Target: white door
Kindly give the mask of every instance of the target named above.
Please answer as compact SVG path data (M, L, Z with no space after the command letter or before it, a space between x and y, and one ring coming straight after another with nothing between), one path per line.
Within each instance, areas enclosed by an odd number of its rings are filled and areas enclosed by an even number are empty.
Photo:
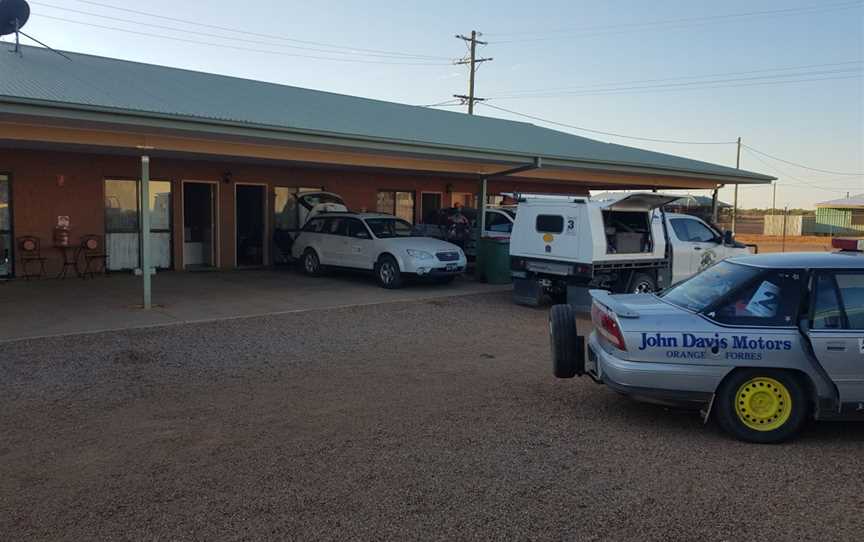
M716 232L710 228L700 220L694 217L674 217L669 219L671 227L671 233L675 238L673 245L673 283L679 281L708 267L723 257L721 240Z
M492 211L487 211L485 215L485 229L483 233L483 237L510 237L513 227L513 221L505 212L494 210Z
M360 269L372 269L374 265L374 242L368 229L360 219L349 219L347 222L347 234L345 238L346 248L346 257L352 267Z

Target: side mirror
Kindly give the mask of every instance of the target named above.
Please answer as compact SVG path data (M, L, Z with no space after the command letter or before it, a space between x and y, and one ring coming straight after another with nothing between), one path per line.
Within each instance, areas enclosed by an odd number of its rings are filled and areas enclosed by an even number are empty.
M724 245L732 245L735 243L734 234L731 230L724 230L722 237L722 241Z

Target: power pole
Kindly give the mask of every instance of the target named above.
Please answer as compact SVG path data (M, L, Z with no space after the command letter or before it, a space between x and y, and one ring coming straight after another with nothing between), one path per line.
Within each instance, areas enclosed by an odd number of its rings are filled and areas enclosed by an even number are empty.
M475 97L475 76L478 63L492 61L494 58L476 58L476 45L485 45L489 42L479 41L477 38L483 34L476 31L472 31L470 37L459 34L454 37L464 41L469 44L470 54L468 58L463 58L455 61L454 64L459 65L469 65L469 80L468 95L453 95L458 98L468 105L468 114L473 115L474 106L475 102L484 101L484 99Z
M772 205L772 215L776 214L776 195L777 183L776 181L771 184L773 184Z
M738 183L735 183L734 190L733 210L732 219L732 234L736 233L737 216L738 204L738 193L739 187ZM737 139L737 148L736 165L736 169L740 169L741 145L741 139L740 135Z

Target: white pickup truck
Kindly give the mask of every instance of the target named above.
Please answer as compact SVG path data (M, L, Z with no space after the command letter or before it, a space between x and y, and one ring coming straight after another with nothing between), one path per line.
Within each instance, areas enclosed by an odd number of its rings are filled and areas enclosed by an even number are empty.
M654 193L635 193L599 201L582 196L520 196L510 244L511 270L514 281L514 302L538 306L544 294L582 308L590 306L589 288L607 289L613 292L650 292L664 289L693 275L716 261L751 252L748 247L735 241L731 232L720 232L699 218L690 215L665 213L661 207L680 197Z

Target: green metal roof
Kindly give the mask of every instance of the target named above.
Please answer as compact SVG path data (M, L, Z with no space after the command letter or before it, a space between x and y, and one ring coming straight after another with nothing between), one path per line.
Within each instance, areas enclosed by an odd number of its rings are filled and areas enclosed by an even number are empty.
M671 155L602 142L521 122L482 117L219 75L68 52L71 62L43 48L24 46L22 55L0 54L0 113L16 111L15 106L23 104L48 105L66 110L92 111L231 126L334 137L343 137L387 143L428 146L446 150L537 157L563 167L609 166L643 168L652 173L691 174L723 182L761 183L771 181L774 177Z

